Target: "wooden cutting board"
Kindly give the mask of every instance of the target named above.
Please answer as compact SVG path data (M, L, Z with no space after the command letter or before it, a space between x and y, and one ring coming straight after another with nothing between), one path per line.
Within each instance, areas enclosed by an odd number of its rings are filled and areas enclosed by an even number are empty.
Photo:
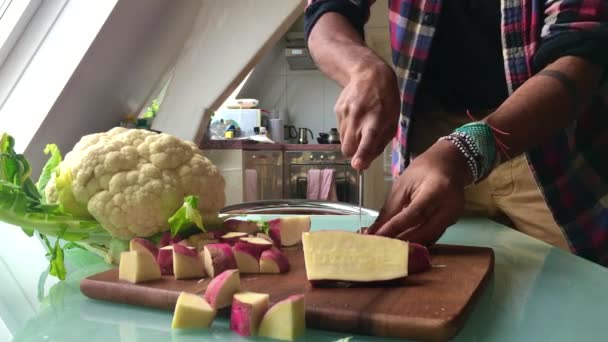
M494 256L492 249L487 248L443 245L436 245L431 250L433 268L426 272L409 276L402 284L388 287L312 288L306 278L302 248L286 250L292 269L289 273L280 275L242 275L242 290L269 293L272 304L293 294L305 294L307 327L351 333L434 341L448 340L462 328L468 312L493 270ZM142 284L131 284L119 281L117 268L82 279L81 291L90 298L169 310L173 310L180 291L203 294L209 281L187 280L176 280L171 277L164 277L160 280Z

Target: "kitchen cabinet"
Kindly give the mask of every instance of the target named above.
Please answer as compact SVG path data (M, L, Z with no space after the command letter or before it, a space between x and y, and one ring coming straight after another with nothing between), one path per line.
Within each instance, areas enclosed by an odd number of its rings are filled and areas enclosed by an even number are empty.
M283 195L282 181L283 175L282 171L283 163L282 151L278 150L256 150L234 149L210 149L204 151L204 155L212 161L218 168L226 182L226 205L230 205L240 203L247 201L259 200L282 199ZM254 182L257 195L249 196L248 187L248 182Z
M244 173L243 183L247 183L247 172L250 172L255 180L255 187L257 190L257 198L248 198L245 196L244 200L262 200L281 199L283 195L282 178L283 180L283 155L281 151L271 150L244 150L242 153L243 157Z
M205 150L204 153L205 157L209 158L218 168L225 180L226 185L225 189L226 199L226 205L229 205L243 202L243 155L242 150L232 149L221 149L217 150Z

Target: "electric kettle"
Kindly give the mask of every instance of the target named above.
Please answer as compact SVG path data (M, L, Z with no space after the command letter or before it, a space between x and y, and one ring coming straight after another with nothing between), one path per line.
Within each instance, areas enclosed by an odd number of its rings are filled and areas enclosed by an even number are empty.
M298 139L298 143L301 144L308 144L308 133L310 133L312 139L313 138L314 140L314 135L312 131L310 129L306 128L299 128Z

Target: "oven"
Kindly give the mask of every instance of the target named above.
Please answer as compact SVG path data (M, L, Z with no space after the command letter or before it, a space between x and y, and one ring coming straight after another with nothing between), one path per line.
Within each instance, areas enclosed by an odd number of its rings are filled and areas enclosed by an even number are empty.
M244 165L243 176L243 201L264 200L274 200L281 199L283 195L282 180L283 176L282 159L282 151L278 150L245 150L243 153L243 161ZM254 176L256 185L256 194L252 196L247 196L245 189L247 186L247 176Z
M339 202L358 204L359 200L359 181L357 175L357 171L351 167L349 159L345 158L339 150L332 151L284 151L284 162L283 181L284 197L287 199L307 199L308 171L314 169L334 169L337 198Z

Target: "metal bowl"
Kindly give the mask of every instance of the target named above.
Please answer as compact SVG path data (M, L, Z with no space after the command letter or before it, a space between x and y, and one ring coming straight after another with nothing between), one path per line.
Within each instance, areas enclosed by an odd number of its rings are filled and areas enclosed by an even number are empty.
M220 210L220 214L246 215L249 214L281 214L320 215L359 215L359 207L348 203L323 201L299 200L266 200L264 201L254 201L228 206ZM365 208L361 208L361 214L369 216L378 216L378 211Z

